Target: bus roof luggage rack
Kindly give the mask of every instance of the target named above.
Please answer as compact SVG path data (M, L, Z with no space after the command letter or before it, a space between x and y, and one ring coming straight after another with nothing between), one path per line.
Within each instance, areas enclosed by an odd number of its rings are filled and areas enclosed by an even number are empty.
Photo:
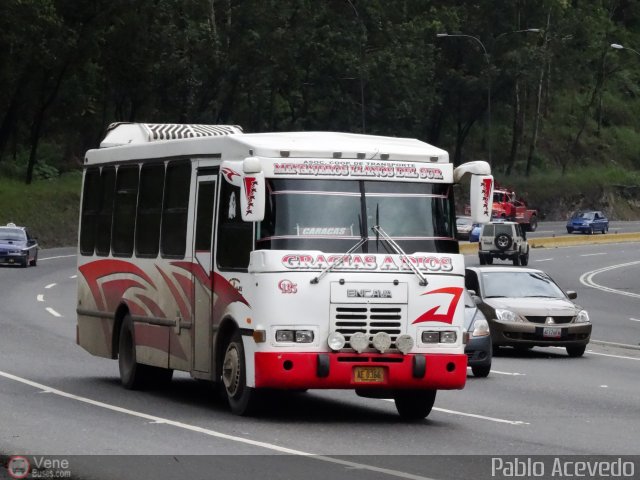
M122 145L154 142L159 141L206 137L218 136L243 133L242 127L233 125L215 125L193 124L159 124L119 122L110 124L107 129L105 137L99 146L103 148Z

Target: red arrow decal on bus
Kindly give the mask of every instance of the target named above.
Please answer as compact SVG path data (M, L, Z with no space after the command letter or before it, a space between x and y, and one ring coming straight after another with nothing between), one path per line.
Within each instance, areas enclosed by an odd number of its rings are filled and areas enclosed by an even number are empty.
M448 287L426 292L421 295L440 294L449 294L453 296L450 302L446 314L441 314L435 313L444 305L439 305L429 310L412 322L413 324L431 321L452 324L455 311L456 308L463 291L463 288L457 287Z

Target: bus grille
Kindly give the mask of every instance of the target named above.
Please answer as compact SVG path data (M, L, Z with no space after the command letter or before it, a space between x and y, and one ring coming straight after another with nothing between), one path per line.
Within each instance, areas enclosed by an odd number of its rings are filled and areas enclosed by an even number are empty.
M395 341L398 336L406 332L407 305L381 304L332 304L331 309L331 330L343 334L346 340L345 348L350 348L350 336L357 332L363 332L371 339L377 332L385 332L389 334L392 340L391 350L395 350ZM374 348L370 344L370 349Z

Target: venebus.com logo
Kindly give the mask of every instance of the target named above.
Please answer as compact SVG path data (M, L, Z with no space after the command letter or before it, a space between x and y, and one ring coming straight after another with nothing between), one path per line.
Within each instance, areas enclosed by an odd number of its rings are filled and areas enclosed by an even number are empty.
M69 467L69 461L66 459L52 459L44 457L33 457L30 461L27 457L15 455L9 458L6 465L7 471L10 477L14 479L39 478L70 478L71 474Z

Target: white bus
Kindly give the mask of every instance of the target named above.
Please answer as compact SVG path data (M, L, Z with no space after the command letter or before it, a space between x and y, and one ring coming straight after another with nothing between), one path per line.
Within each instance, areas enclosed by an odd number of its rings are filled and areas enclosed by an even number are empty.
M445 151L414 139L322 132L244 134L239 127L225 126L125 123L112 125L98 149L87 151L84 166L78 257L77 343L92 354L118 360L122 385L131 389L171 380L173 370L187 371L193 377L222 383L233 413L250 414L259 403L260 389L352 389L361 396L394 399L400 416L424 419L430 412L438 389L462 389L465 383L467 359L464 353L464 260L456 240L453 184L469 173L473 220L489 221L493 182L487 162L470 162L454 169Z

